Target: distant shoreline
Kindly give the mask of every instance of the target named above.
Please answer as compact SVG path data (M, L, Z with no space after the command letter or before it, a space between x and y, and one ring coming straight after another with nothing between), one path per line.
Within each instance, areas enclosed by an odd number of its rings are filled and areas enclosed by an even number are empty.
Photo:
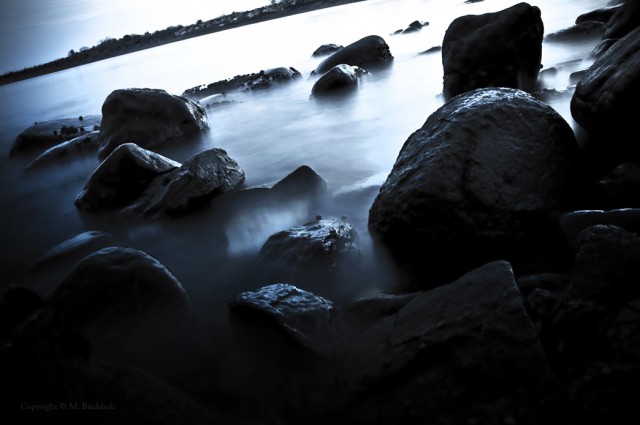
M248 25L325 8L363 1L366 0L297 0L294 5L286 1L274 5L270 5L250 11L236 12L206 21L202 21L186 26L174 26L151 33L146 33L142 35L126 35L119 39L108 39L98 45L77 52L71 51L69 56L39 65L0 75L0 86L9 84L111 58L191 38Z

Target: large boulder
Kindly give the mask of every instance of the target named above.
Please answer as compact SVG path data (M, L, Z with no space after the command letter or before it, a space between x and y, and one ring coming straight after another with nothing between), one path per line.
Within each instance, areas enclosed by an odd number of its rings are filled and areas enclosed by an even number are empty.
M100 128L102 116L98 115L93 115L84 117L59 119L42 122L37 122L20 133L13 142L10 153L12 155L37 151L41 152L48 148L66 141L79 137L86 133L94 131Z
M379 68L388 66L392 63L394 58L386 42L382 37L374 35L370 35L344 47L334 53L319 64L312 74L324 74L336 65L345 64L362 68L368 71Z
M360 68L344 64L340 64L333 67L319 78L314 84L312 88L312 95L317 96L332 94L338 92L343 92L357 88L359 79L359 77L364 71Z
M351 389L356 395L345 410L349 414L347 423L384 423L388 424L419 423L426 417L435 417L443 402L452 403L469 391L491 392L496 389L538 380L549 375L548 365L535 328L524 307L524 301L515 281L511 265L503 260L484 265L448 284L418 295L401 308L397 313L383 319L363 334L354 352L353 361L345 363L346 373L355 381Z
M614 13L607 22L607 28L603 38L607 39L619 39L640 26L640 3L636 0L624 0L620 6L616 8Z
M618 41L596 60L578 83L570 103L571 113L576 122L593 136L590 140L591 148L601 157L616 165L622 162L634 162L640 160L640 147L634 135L636 131L635 124L636 116L634 108L629 106L634 104L640 94L640 26Z
M105 159L116 147L122 144L132 142L144 148L148 148L169 143L184 142L199 134L204 130L209 128L206 112L201 106L186 98L170 94L160 89L135 88L116 90L109 94L102 106L102 125L99 140L100 146L98 154L101 160Z
M215 196L240 187L244 183L245 174L236 161L229 157L224 149L214 148L192 155L181 167L155 179L136 202L131 205L129 209L141 212L146 215L166 214L171 215L180 215L198 208L210 201Z
M454 98L432 114L421 128L412 134L403 146L391 172L369 211L369 229L389 247L396 258L421 286L433 286L451 279L460 270L469 270L490 261L502 258L517 261L520 267L526 266L529 256L552 252L556 241L555 226L548 226L548 213L566 208L574 200L581 175L582 158L571 127L555 110L522 91L508 88L489 88L474 90ZM548 247L539 250L540 243Z
M82 259L73 267L48 298L49 305L64 316L75 327L87 336L95 350L107 358L125 361L155 372L166 356L178 349L178 342L184 343L192 317L191 301L185 289L168 268L145 252L130 248L116 247L106 247Z
M156 153L144 149L133 143L126 143L118 146L100 165L89 178L83 189L76 198L75 203L76 207L82 210L89 211L127 206L141 195L144 190L151 182L155 178L181 166L182 165Z
M534 89L541 65L542 41L544 30L539 8L525 3L520 3L501 11L479 15L468 15L457 18L449 26L445 33L442 46L442 59L444 71L443 93L446 99L458 94L481 87L505 87L518 88L528 91Z

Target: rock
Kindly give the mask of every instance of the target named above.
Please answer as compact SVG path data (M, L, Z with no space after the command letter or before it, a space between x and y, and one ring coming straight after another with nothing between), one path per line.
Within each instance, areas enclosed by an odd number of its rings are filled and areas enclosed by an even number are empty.
M342 93L346 91L350 91L358 87L359 77L363 72L363 70L359 68L344 64L340 64L333 67L319 78L314 84L312 88L312 96L320 96L329 94Z
M23 285L10 285L0 290L0 341L5 341L5 338L9 337L13 330L35 312L45 307L45 302L40 295L28 287Z
M57 262L64 258L77 256L80 253L83 257L96 250L111 245L112 239L112 234L101 231L86 231L64 241L48 250L35 262L31 268L33 270L37 270L45 267L53 262Z
M606 39L620 39L640 26L640 3L635 0L625 0L620 6L616 8L613 15L607 22L607 28L603 37Z
M102 106L103 121L99 140L100 146L98 154L100 160L104 160L118 145L133 142L145 149L161 145L185 142L198 135L209 127L206 111L194 102L183 97L172 95L161 89L134 88L116 90L109 94Z
M165 157L140 147L133 143L126 143L118 146L100 165L89 178L83 189L76 198L75 203L76 207L85 211L92 211L103 209L121 208L127 206L141 195L154 178L181 166L180 164Z
M122 361L160 373L166 365L159 360L180 347L179 343L184 344L192 311L190 298L178 279L160 262L146 253L132 248L107 247L89 255L76 264L48 298L49 305L68 319L70 323L87 336L95 350L105 357Z
M315 57L321 57L330 55L343 48L343 46L342 45L332 44L326 44L319 47L313 52L312 56Z
M404 34L417 32L421 30L424 26L428 26L430 22L422 22L417 20L415 21L414 21L410 24L405 29L396 31L394 34Z
M621 308L640 296L640 287L636 284L640 273L640 236L616 226L608 225L596 225L586 229L580 234L579 247L571 277L571 282L566 295L555 311L551 335L555 340L556 347L565 355L584 357L585 350L593 349L605 340L610 323L619 313Z
M327 183L317 172L307 165L304 165L299 167L270 188L279 196L294 197L312 197L325 194L327 189Z
M440 52L442 51L442 47L440 46L434 46L420 53L421 54L428 54Z
M572 249L576 250L578 246L579 237L584 230L596 225L614 225L632 232L640 232L640 209L636 208L626 208L622 209L605 211L599 210L585 210L570 212L562 215L559 220L562 229L565 235L567 242Z
M389 66L393 63L394 58L387 44L383 38L375 35L370 35L350 44L334 53L319 64L312 74L324 74L336 65L345 64L362 68L368 71Z
M582 78L587 74L587 70L580 70L578 71L572 72L569 77L569 84L572 85L577 85Z
M442 45L442 56L444 71L444 81L443 92L446 99L473 89L485 87L504 87L517 88L528 91L535 87L541 64L543 25L538 7L523 2L501 11L479 15L466 15L455 19L446 30Z
M318 354L327 354L333 351L336 340L340 335L340 330L336 325L337 315L332 302L314 294L300 289L290 284L272 284L261 288L257 291L243 292L227 305L235 320L244 320L258 332L266 324L270 327L276 327L279 332L283 332L296 344Z
M593 21L584 21L586 22L577 23L571 27L563 29L545 36L543 41L550 42L566 42L589 41L593 40L600 41L605 31L606 25L605 23Z
M43 309L21 326L10 342L0 348L0 372L3 377L0 388L5 396L5 413L15 421L29 423L54 420L72 424L88 423L104 425L135 420L143 423L205 425L214 423L224 425L241 423L223 416L213 414L186 393L139 370L122 364L108 363L99 358L93 358L90 343L62 315L51 309Z
M625 163L618 166L612 171L604 176L598 183L598 189L600 193L601 202L604 204L605 208L613 209L628 208L640 208L640 165L631 163Z
M349 413L347 423L418 423L439 409L442 402L452 403L473 390L486 392L498 387L506 387L539 380L550 374L544 353L538 341L537 331L526 311L509 262L495 261L470 272L451 283L418 295L397 313L382 320L364 334L354 353L352 361L344 366L354 378L355 405L344 410Z
M578 24L585 22L596 22L607 23L615 13L621 6L620 4L601 8L579 15L576 19L575 23Z
M182 95L187 98L196 101L204 102L204 99L211 98L211 96L223 94L229 95L235 92L241 92L272 87L301 77L301 73L292 67L280 67L276 68L263 70L257 73L238 75L232 78L211 83L207 85L198 86L185 90Z
M46 149L65 141L77 138L85 133L94 131L99 129L101 125L102 116L98 115L85 116L81 121L79 118L70 118L53 120L42 122L36 122L33 126L29 127L19 134L14 141L9 154L13 155L38 151L42 152Z
M339 272L358 256L357 234L350 224L336 219L319 219L319 220L273 234L263 245L255 261L255 265L260 269L264 269L264 278L274 282L283 281L304 282L327 281L329 277Z
M576 122L595 137L589 141L596 144L591 147L598 153L594 155L606 157L600 161L607 161L617 165L623 162L632 162L640 160L640 146L635 138L635 112L628 106L633 104L640 93L640 27L632 31L609 48L606 53L598 57L577 85L570 104L571 113Z
M368 328L382 319L395 314L407 304L421 294L419 293L412 293L392 294L380 293L361 297L355 300L348 305L345 310L345 314L349 319L351 324L364 329Z
M192 211L205 205L214 197L218 195L240 187L244 183L245 174L236 161L229 157L223 149L213 148L194 155L187 160L181 167L155 179L148 187L139 199L129 207L127 211L139 211L146 215L166 214L171 215L181 215Z
M505 88L476 90L457 96L433 113L421 128L412 134L402 148L392 170L369 211L369 230L386 245L397 260L422 288L449 281L460 270L469 270L492 260L507 259L525 267L530 258L541 255L540 245L551 259L557 256L553 248L561 238L548 215L553 211L566 209L575 202L582 177L582 159L573 132L568 124L555 110L520 90Z
M99 131L91 131L80 136L54 146L48 149L38 156L31 162L27 165L26 169L29 170L37 169L58 161L62 158L68 158L74 154L96 152L99 146L97 141L100 133Z

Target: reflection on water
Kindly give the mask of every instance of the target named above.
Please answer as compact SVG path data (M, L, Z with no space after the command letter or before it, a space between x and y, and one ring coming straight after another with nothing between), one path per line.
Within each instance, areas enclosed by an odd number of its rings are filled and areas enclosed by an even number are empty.
M34 276L27 273L28 265L50 247L81 232L98 229L112 232L118 243L146 250L168 266L192 294L205 297L204 305L225 310L224 304L231 295L256 287L246 273L261 244L272 233L312 220L315 215L346 217L359 234L364 263L341 283L348 295L390 285L395 278L382 259L375 258L366 226L368 210L377 190L388 174L404 141L441 105L442 69L440 53L418 54L440 43L450 21L461 14L492 12L513 5L517 1L491 0L469 4L460 1L406 0L372 0L221 32L1 87L0 98L1 149L7 153L15 135L36 121L100 113L101 104L112 90L130 87L162 88L177 95L194 86L274 67L294 66L304 77L275 89L238 96L235 103L208 109L211 130L200 145L173 153L172 159L183 160L198 150L214 147L222 148L245 169L248 186L270 186L300 166L309 165L327 181L329 195L323 203L311 207L305 203L279 204L260 209L245 208L226 221L207 211L190 218L149 223L128 217L89 217L79 214L72 202L98 161L87 157L27 174L22 171L31 158L0 158L0 200L3 206L0 271L3 284L14 282L33 283L45 292L53 287L65 270ZM308 76L321 60L310 55L320 45L329 43L348 44L373 33L386 39L395 58L394 65L364 81L355 93L342 99L324 102L309 99L315 78ZM548 67L576 59L582 59L544 81L546 87L566 90L571 72L588 67L592 44L543 44L543 66ZM542 0L530 2L541 7L546 33L570 26L579 14L606 5L606 0ZM415 20L429 21L430 25L415 34L389 35ZM554 98L550 103L571 123L567 96Z

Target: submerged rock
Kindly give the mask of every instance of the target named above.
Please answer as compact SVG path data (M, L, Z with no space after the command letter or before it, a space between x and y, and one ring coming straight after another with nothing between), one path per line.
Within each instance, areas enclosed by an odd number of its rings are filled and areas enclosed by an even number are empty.
M433 113L421 128L411 135L402 148L391 172L369 211L369 229L390 248L393 255L420 286L432 286L452 278L461 270L469 270L492 260L505 259L517 261L522 268L530 256L547 255L554 257L553 249L560 237L548 216L551 211L565 209L575 201L582 178L582 158L573 132L567 122L552 108L520 90L504 88L475 90L456 97ZM548 247L540 253L539 246Z
M544 41L551 42L572 42L590 40L594 40L598 41L601 40L606 28L605 24L601 22L589 21L577 23L571 27L563 29L547 35L544 37Z
M324 74L336 65L345 64L362 68L369 71L392 64L394 58L387 44L383 38L375 35L371 35L363 38L355 42L348 45L334 53L319 64L312 74Z
M455 19L446 30L442 45L442 59L444 71L443 93L447 99L470 90L485 87L504 87L517 88L528 91L535 87L541 63L543 26L539 8L525 3L520 3L501 11L479 15L466 15Z
M59 161L63 158L69 158L75 154L82 153L82 154L91 153L95 153L98 149L98 143L99 131L91 131L80 136L57 145L48 149L38 156L30 163L27 165L26 170L31 170L43 167L52 163Z
M104 160L115 148L122 144L133 142L145 149L171 143L183 143L198 135L209 127L206 111L199 105L183 97L170 94L161 89L135 88L115 90L107 97L102 106L103 121L99 140L100 146L98 155L100 160Z
M319 78L314 84L312 88L312 96L319 96L345 92L357 88L360 76L367 72L359 68L344 64L340 64L333 67Z
M52 263L68 257L72 257L79 253L83 253L87 255L91 252L95 251L98 245L104 244L104 247L112 241L112 234L101 231L86 231L66 240L46 251L34 264L31 268L34 270L40 269Z
M316 49L311 56L315 57L319 57L326 56L330 55L343 48L343 46L342 45L332 44L324 44Z
M76 197L75 204L77 208L87 211L93 211L101 209L121 208L128 205L140 196L153 179L182 165L156 153L144 149L133 143L125 143L117 147L100 165L89 178L80 194Z
M10 151L10 155L25 153L36 151L43 151L62 142L77 138L83 134L95 131L100 129L102 118L100 115L92 115L84 117L59 119L42 122L37 122L32 126L26 129L17 136L13 143Z

